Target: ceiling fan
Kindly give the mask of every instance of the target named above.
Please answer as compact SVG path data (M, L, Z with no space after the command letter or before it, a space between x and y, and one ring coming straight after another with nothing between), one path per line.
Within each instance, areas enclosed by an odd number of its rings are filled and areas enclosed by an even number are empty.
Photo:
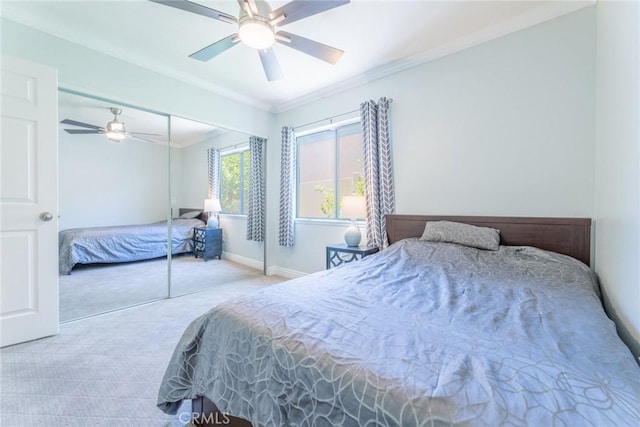
M156 143L150 140L139 137L138 135L155 136L160 136L162 135L149 133L127 132L125 130L125 123L118 120L118 116L122 113L122 109L115 107L110 107L109 110L114 116L113 120L108 122L105 127L85 123L73 120L67 119L62 120L60 123L70 125L86 128L88 129L63 129L70 134L103 134L111 141L116 142L120 142L126 137L130 137L141 140L145 142Z
M238 18L223 12L186 0L150 0L150 1L215 19L228 23L238 25L238 32L222 39L193 53L189 57L202 61L207 61L241 42L250 47L257 49L266 76L269 81L281 79L283 75L278 61L272 48L274 41L332 64L336 64L344 52L339 49L287 32L278 30L278 28L302 19L334 8L349 3L351 0L294 0L273 11L267 2L263 0L238 0L240 7Z

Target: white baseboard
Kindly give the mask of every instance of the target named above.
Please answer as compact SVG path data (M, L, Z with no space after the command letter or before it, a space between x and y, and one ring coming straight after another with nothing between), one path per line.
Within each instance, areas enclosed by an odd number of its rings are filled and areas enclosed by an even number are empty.
M222 252L222 258L242 264L256 269L263 270L264 262L260 261L239 255L227 252Z
M270 276L274 275L281 276L286 278L293 279L307 275L307 273L302 272L282 267L278 266L272 266L267 269L267 275Z
M222 252L222 258L242 264L255 269L263 270L263 262L239 255L227 252ZM307 273L277 266L272 266L267 269L267 275L270 276L275 275L291 279L301 277L307 275Z

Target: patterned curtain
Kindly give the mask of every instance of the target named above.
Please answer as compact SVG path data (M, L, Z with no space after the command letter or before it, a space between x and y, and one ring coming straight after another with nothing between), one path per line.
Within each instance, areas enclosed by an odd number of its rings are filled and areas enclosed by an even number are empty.
M250 162L249 187L247 214L247 218L246 239L261 242L264 240L264 146L266 139L254 136L251 136L249 140Z
M391 154L388 112L391 100L386 98L380 98L377 104L373 101L363 102L360 107L360 112L362 127L365 182L365 193L367 212L367 245L380 248L384 248L388 246L385 215L395 213L395 204L393 188L393 175Z
M281 159L280 194L279 229L279 246L294 246L294 197L293 193L295 185L295 165L296 151L293 127L289 126L284 126L282 130Z
M207 149L208 175L208 198L219 198L220 173L221 163L220 152L218 149L212 148Z

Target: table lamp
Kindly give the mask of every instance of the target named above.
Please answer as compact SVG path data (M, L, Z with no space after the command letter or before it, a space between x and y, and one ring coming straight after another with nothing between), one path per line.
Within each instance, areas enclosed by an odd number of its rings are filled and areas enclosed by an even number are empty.
M219 199L205 199L204 204L204 210L208 215L207 228L218 228L218 222L217 213L221 211L221 207Z
M356 247L359 245L362 236L356 220L366 218L366 204L364 196L343 196L341 204L341 217L350 219L351 223L345 234L345 241L348 247Z

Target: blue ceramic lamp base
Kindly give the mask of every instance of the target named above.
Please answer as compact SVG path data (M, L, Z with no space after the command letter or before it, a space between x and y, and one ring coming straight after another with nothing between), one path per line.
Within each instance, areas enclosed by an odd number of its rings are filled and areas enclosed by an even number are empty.
M218 220L216 215L211 215L208 219L207 224L207 228L218 228Z

